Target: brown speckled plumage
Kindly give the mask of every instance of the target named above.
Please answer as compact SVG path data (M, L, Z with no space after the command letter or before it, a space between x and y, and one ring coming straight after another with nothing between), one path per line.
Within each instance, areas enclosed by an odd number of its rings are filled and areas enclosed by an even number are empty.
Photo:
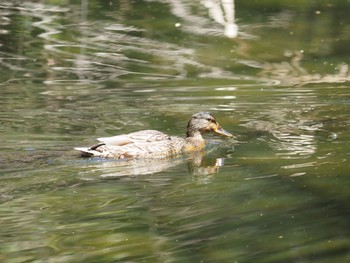
M121 159L128 158L164 158L178 155L184 152L189 152L201 150L205 147L205 141L201 135L207 132L213 132L228 137L232 137L234 136L221 128L212 115L206 112L201 112L191 116L187 126L187 136L185 139L174 136L170 136L159 131L153 130L144 130L132 133L103 138L98 139L101 143L89 148L80 147L75 149L80 151L82 156L87 157L96 156L94 157Z

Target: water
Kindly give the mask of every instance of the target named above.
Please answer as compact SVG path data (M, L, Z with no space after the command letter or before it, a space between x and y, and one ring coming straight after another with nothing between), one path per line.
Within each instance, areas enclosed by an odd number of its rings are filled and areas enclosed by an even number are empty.
M235 9L236 20L232 25L232 14L225 9L210 9L209 1L113 1L97 1L53 1L1 1L0 6L0 96L0 131L2 150L0 157L0 261L5 262L348 262L350 257L349 208L349 107L349 2L325 3L264 2L260 3L236 2ZM145 129L157 129L173 135L183 136L189 115L202 110L209 110L225 129L237 135L236 142L208 135L207 154L154 161L121 161L80 158L72 147L94 145L96 138Z

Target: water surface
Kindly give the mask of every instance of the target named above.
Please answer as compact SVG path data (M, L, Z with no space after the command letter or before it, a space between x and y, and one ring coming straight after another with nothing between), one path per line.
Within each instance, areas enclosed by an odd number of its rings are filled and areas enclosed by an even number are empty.
M263 1L259 3L237 2L233 13L208 1L61 1L42 1L1 1L0 6L0 111L2 152L0 156L0 218L2 227L0 233L0 261L6 262L348 262L350 257L349 158L350 93L349 88L349 1L310 3L306 1ZM235 142L209 135L206 155L184 156L168 160L123 161L92 159L82 159L72 147L93 145L96 138L145 129L157 129L173 135L184 136L189 115L202 110L210 111L224 128L237 136Z

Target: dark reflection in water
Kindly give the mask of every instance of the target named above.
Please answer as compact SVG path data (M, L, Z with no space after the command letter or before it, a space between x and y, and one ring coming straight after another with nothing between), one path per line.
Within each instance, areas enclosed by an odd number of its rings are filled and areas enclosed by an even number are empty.
M0 165L0 262L287 262L348 262L350 249L349 216L349 100L349 5L346 0L333 3L277 1L236 1L233 14L226 7L234 1L113 1L85 0L57 3L60 1L0 1L0 131L1 144ZM73 149L76 145L94 143L94 138L147 129L156 129L172 135L184 136L187 119L193 112L212 111L222 125L238 137L234 143L207 137L208 147L203 155L153 161L113 161L94 159L81 159Z
M150 159L122 160L108 160L97 158L89 158L83 161L82 162L84 168L88 168L87 174L90 174L91 172L98 173L101 178L109 178L111 179L126 176L137 176L157 173L167 171L172 168L186 165L190 173L204 178L207 174L210 176L217 173L224 164L224 158L211 158L203 155L205 153L197 153L193 155L168 159L158 159L154 160ZM82 172L84 175L86 172Z
M342 53L347 43L343 39L349 39L345 26L336 26L337 31L333 31L334 25L327 20L337 15L340 25L346 24L347 13L342 11L342 5L329 7L328 12L320 16L318 10L313 14L296 10L282 11L268 18L269 23L264 22L246 27L234 42L229 38L222 38L224 30L226 36L236 36L234 13L230 14L227 10L233 10L233 1L199 1L201 9L198 13L191 11L192 1L152 1L133 3L126 1L113 1L107 6L96 1L82 1L82 5L71 5L53 6L29 1L14 3L6 0L0 7L3 18L0 25L4 28L0 33L2 59L0 64L6 73L3 83L21 81L25 79L42 80L48 85L74 83L87 84L111 79L151 81L157 81L173 79L202 78L231 79L236 80L245 79L263 81L273 81L295 85L308 83L345 82L349 80L348 59ZM317 26L327 25L327 30L320 32L308 32L314 28L307 23L309 19L314 19ZM273 38L276 50L262 46L270 41L256 41L260 36L262 40ZM296 41L305 35L310 39L312 46L308 47ZM342 56L339 61L331 62L321 58L325 55ZM283 39L278 35L281 29L291 35ZM313 60L313 65L301 64L302 59ZM164 12L170 12L173 16L163 17ZM220 23L225 25L226 31L219 27ZM201 13L206 11L213 20ZM220 39L213 38L208 40L208 36L216 36ZM266 59L266 50L271 53ZM89 12L89 8L93 8L94 12ZM263 24L266 30L260 30Z

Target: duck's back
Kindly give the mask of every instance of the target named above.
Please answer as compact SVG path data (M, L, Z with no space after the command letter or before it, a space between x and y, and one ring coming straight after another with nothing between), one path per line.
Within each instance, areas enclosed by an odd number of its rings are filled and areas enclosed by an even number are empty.
M155 130L144 130L140 131L134 132L133 133L117 135L117 136L98 138L97 140L107 145L122 146L127 144L140 143L148 143L155 142L164 141L168 140L170 136L162 132Z
M159 131L153 130L144 130L142 131L134 132L129 134L117 135L117 136L101 138L97 139L102 143L90 148L75 148L83 153L81 155L89 156L93 156L105 158L113 158L117 159L130 158L164 158L180 154L184 145L186 144L186 140L178 137L168 135Z

